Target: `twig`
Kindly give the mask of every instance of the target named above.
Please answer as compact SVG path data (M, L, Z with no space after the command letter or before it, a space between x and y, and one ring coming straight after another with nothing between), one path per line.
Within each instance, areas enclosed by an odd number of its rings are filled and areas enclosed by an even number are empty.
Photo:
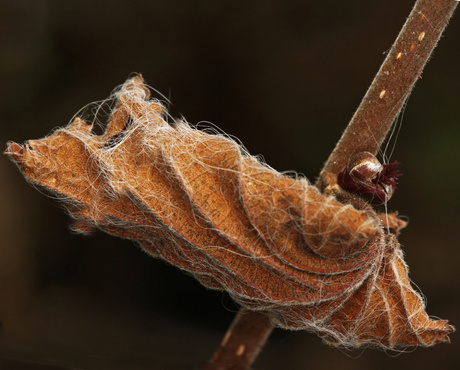
M226 334L220 346L210 361L204 368L204 370L243 370L248 368L255 360L273 329L273 327L267 316L258 312L241 309L237 314L232 324Z
M405 24L348 126L321 171L317 186L322 190L337 183L337 174L344 169L351 155L356 152L367 151L376 154L387 135L396 117L424 68L443 31L447 25L457 5L457 0L417 0ZM241 370L248 369L256 358L273 328L268 318L260 313L241 309L224 338L219 348L209 363L205 366L204 370Z
M348 161L352 154L357 152L366 151L376 154L415 83L421 75L424 68L443 31L447 25L456 7L458 2L454 0L418 0L415 5L389 53L384 61L366 94L339 141L321 171L317 185L322 191L328 186L334 186L337 181L337 174L345 168Z

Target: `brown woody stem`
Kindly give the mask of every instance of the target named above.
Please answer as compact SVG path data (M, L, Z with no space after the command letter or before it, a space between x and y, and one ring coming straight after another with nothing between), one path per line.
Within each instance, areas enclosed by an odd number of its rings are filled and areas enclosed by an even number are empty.
M248 369L255 360L273 329L273 327L267 316L261 313L244 309L240 309L216 352L210 361L204 368L204 370L241 370Z
M458 2L454 0L417 0L407 20L390 51L342 136L321 171L317 185L323 192L327 186L333 187L337 182L337 174L345 168L348 161L352 154L357 152L366 151L376 154L387 135L393 123L417 80L421 75L424 68L443 31L447 25L456 7Z
M418 0L366 94L339 141L321 171L317 186L322 190L337 183L337 174L344 169L352 153L366 151L376 154L379 149L415 83L420 76L431 54L455 10L458 1L452 0ZM241 309L224 338L220 346L204 370L241 370L248 369L256 358L273 328L268 318L261 313Z

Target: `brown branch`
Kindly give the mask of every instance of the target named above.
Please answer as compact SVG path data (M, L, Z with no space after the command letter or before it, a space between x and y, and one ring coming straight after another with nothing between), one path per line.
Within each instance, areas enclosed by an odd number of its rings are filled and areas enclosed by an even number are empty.
M433 50L436 46L456 7L458 2L454 0L418 0L415 5L389 53L384 61L366 94L339 141L321 171L317 185L323 192L327 186L334 187L337 182L337 174L345 168L348 161L352 154L357 152L366 151L376 154L415 83L420 76Z
M376 154L415 83L420 76L432 52L436 46L457 5L456 0L418 0L366 94L339 141L321 171L317 186L322 190L337 183L337 174L344 169L352 153L366 151ZM241 370L248 369L256 358L273 328L268 318L260 313L241 309L225 336L220 346L204 370Z
M244 309L240 309L216 352L210 361L204 368L204 370L241 370L248 369L255 360L273 329L273 327L267 316L261 313Z

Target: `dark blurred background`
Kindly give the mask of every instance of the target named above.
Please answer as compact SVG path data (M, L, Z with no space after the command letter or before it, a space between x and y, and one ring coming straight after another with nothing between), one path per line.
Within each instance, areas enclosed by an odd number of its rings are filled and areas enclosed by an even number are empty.
M65 124L83 105L106 97L133 72L141 72L149 84L171 99L173 116L184 115L191 124L208 121L240 139L252 154L263 154L267 163L279 170L297 170L313 181L360 101L409 12L414 0L324 2L307 0L221 1L130 0L90 1L1 0L0 5L0 143L38 138ZM69 219L56 202L30 187L6 157L0 159L0 369L195 369L213 354L237 309L226 294L207 290L179 269L149 257L132 242L98 233L90 238L72 234L68 228ZM428 313L450 320L454 325L460 323L459 219L460 197L460 89L460 14L453 19L408 102L398 138L390 143L394 148L392 159L402 162L401 186L388 207L410 217L410 224L400 237L410 269L410 276L428 299ZM314 334L276 330L253 368L258 369L407 369L456 368L460 360L460 336L452 334L452 344L398 353L371 350L347 352L325 346Z

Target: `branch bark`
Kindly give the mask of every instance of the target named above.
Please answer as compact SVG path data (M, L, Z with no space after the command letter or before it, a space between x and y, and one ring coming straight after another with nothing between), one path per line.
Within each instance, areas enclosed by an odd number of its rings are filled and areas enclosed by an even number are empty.
M420 76L432 52L436 46L458 3L454 0L418 0L405 23L390 51L338 143L325 164L316 185L323 191L328 187L334 187L337 182L337 174L345 168L349 159L353 153L364 151L376 154L387 135L394 121L417 80Z
M204 370L241 370L248 369L255 360L273 329L273 327L267 316L258 312L252 311L245 309L240 309L235 318L231 326L224 337L220 346L210 361L204 368Z
M352 154L357 152L366 151L376 154L386 137L394 121L429 59L452 15L458 2L454 0L417 0L406 22L349 124L321 171L317 184L320 190L324 191L336 185L338 173L343 170ZM248 369L256 358L271 332L273 328L268 318L260 313L241 309L225 336L220 346L204 370L241 370Z

